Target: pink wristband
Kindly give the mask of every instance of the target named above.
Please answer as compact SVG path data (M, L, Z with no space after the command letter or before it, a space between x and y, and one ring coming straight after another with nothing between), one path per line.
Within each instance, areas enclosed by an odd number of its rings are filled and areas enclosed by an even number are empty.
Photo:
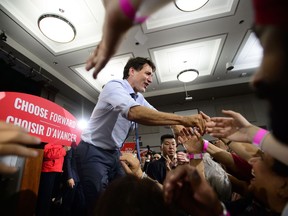
M119 0L120 7L123 12L126 16L132 20L134 20L134 23L137 24L143 23L148 17L149 16L142 16L136 15L136 12L133 6L130 2L130 0Z
M256 133L253 138L253 144L257 146L261 146L261 144L264 138L264 137L270 132L264 129L260 128Z
M195 154L189 153L188 156L189 159L203 159L203 155L205 155L203 153Z
M203 147L203 152L206 152L209 144L210 143L206 140L204 140Z
M119 0L120 7L123 12L126 16L132 20L134 20L136 12L133 6L130 2L130 0Z
M202 153L195 154L191 153L188 154L188 158L191 159L203 159L204 154L207 150L209 143L207 140L203 140L204 144L203 142L203 148Z

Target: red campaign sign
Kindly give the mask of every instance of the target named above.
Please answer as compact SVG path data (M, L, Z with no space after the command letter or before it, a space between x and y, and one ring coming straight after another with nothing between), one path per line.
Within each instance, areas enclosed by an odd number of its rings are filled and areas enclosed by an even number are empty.
M36 96L22 93L12 92L0 92L0 119L6 122L26 128L30 134L37 136L41 138L42 142L49 142L58 143L64 145L70 145L74 139L76 143L80 142L80 138L81 130L77 128L77 121L75 117L69 112L60 106L46 99Z
M135 151L135 146L136 146L135 142L127 142L125 143L124 143L121 149L121 152L128 152L133 153L134 149Z

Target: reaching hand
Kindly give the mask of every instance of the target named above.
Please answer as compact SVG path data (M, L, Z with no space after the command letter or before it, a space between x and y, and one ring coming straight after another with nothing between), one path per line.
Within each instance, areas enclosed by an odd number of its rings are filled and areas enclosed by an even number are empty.
M248 139L247 134L248 130L254 126L246 120L241 114L230 110L223 110L222 112L230 117L212 117L211 119L212 123L210 125L206 123L206 131L211 135L215 137L224 138L226 138L230 140L242 142L250 142L250 139Z
M195 114L197 115L188 116L192 118L192 122L194 123L191 124L186 126L193 126L193 129L196 130L202 135L205 133L206 123L207 120L204 118L202 114Z
M88 71L94 67L93 76L94 79L96 79L99 73L105 66L115 52L115 50L114 49L110 50L108 49L112 49L110 47L106 47L106 46L102 40L100 43L89 58L86 63L86 70Z
M131 153L122 153L122 156L120 156L120 161L124 170L127 174L132 174L140 178L142 177L143 172L142 172L140 163L138 159Z
M213 189L206 180L202 178L194 167L187 165L182 165L184 166L179 166L175 169L168 172L163 185L164 197L165 201L169 204L174 203L189 214L198 215L221 215L222 209L221 203L218 199L216 194Z
M98 74L105 66L110 59L116 52L119 46L122 42L127 31L134 25L134 21L125 14L119 4L119 0L103 0L106 11L103 28L103 33L101 41L98 46L93 53L91 57L87 60L86 65L86 70L88 71L94 67L93 78L96 79ZM141 5L147 5L144 7L145 16L148 16L163 7L167 4L173 0L157 1L146 1L138 0L133 2L133 9L137 12Z
M198 132L197 128L187 127L185 127L180 125L171 126L171 127L175 136L176 140L178 144L181 143L187 152L190 153L202 152L203 146L203 142L201 134Z
M188 164L190 161L188 157L187 158L187 153L183 152L178 152L177 155L177 165L181 165Z
M200 113L203 118L206 122L210 122L211 120L210 116L209 116L203 112L201 110Z
M26 157L35 157L39 154L38 153L37 151L27 147L21 145L23 145L40 144L41 140L38 138L28 134L28 132L24 129L15 125L7 123L3 121L0 121L0 156L5 155L16 155ZM0 163L0 173L7 173L5 174L13 173L17 171L17 167L11 167L4 164Z
M99 73L105 66L110 59L116 52L116 51L123 40L126 33L133 25L133 21L124 14L119 6L119 2L114 0L115 1L109 0L104 0L104 4L106 11L103 28L103 33L102 38L99 44L87 61L86 64L86 70L88 71L94 67L93 78L96 79Z

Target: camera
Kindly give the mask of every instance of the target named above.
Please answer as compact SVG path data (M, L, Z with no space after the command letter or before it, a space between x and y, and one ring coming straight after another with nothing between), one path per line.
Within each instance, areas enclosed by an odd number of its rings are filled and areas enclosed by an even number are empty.
M5 42L6 42L7 38L6 34L3 32L0 34L0 39Z
M231 62L227 62L226 65L226 70L229 71L233 70L234 68L233 64Z

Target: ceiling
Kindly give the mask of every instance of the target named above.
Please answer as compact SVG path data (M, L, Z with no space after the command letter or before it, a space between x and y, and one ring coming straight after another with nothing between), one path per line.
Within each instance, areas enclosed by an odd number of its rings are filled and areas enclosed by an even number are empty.
M115 78L122 78L124 65L130 57L142 56L151 58L155 63L157 70L152 83L144 94L148 101L157 107L163 105L184 101L187 95L195 100L209 99L250 93L249 80L259 65L262 55L261 47L251 30L253 15L251 1L229 0L211 0L202 8L193 12L183 12L177 9L173 2L153 15L144 23L130 29L115 55L101 72L96 80L92 78L92 70L88 72L84 69L87 58L100 41L102 34L102 28L105 11L101 0L4 0L0 0L0 32L4 32L7 37L7 41L1 41L1 57L8 61L15 60L31 69L26 73L35 73L55 87L64 95L72 96L74 92L95 104L101 88L109 80ZM57 43L45 37L38 28L38 18L42 15L48 13L63 16L73 24L76 30L76 37L71 43ZM199 70L199 77L195 80L185 84L177 80L177 75L180 71L191 68ZM227 70L225 65L230 62L234 66L234 70Z

